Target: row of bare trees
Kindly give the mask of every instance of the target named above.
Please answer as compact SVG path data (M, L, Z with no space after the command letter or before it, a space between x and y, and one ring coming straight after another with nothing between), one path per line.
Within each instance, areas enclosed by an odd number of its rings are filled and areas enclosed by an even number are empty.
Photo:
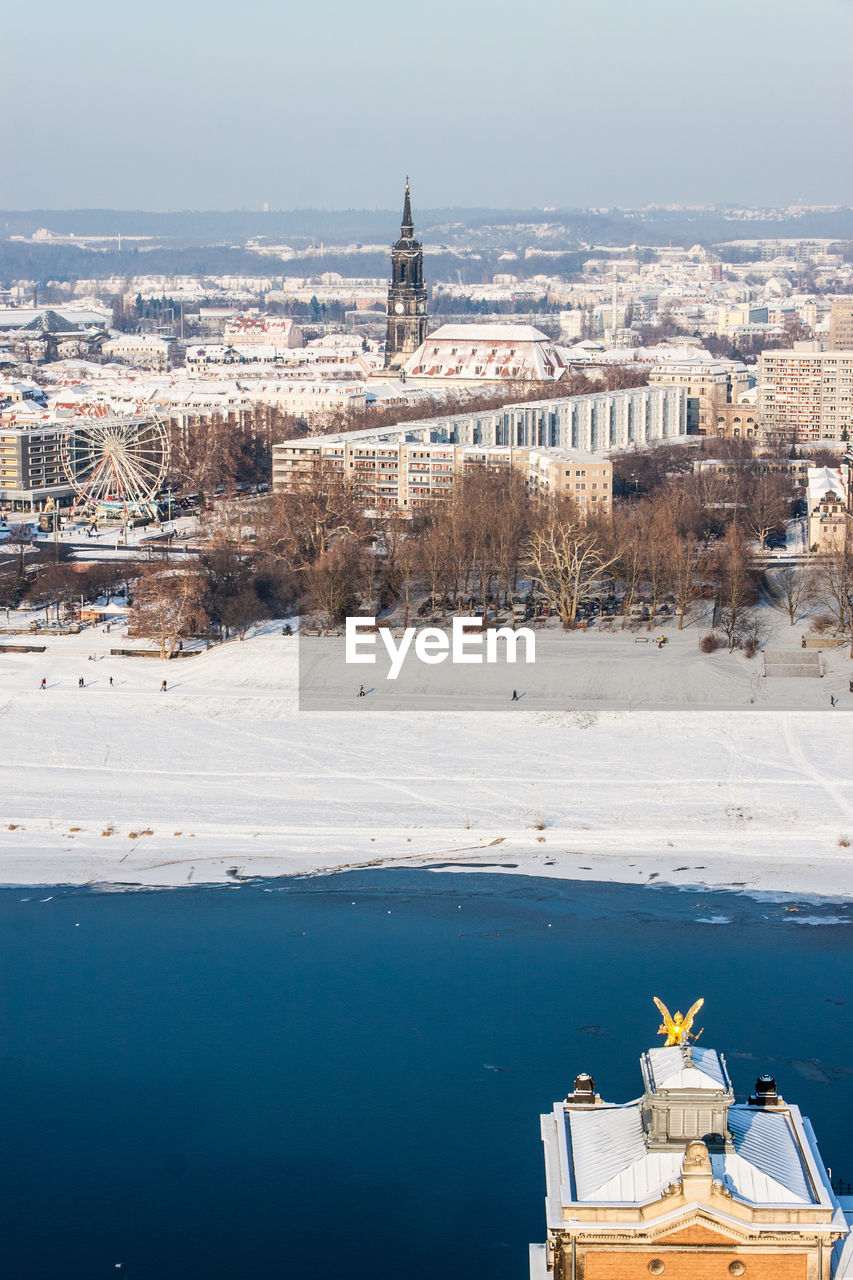
M841 634L853 634L853 561L848 553L816 558L814 569L788 568L766 576L756 567L755 546L790 514L791 494L786 479L756 468L729 476L710 469L670 471L668 482L629 492L608 516L585 516L570 498L530 494L520 473L477 468L463 478L447 500L408 511L366 512L364 499L341 473L321 466L303 475L292 491L272 494L245 504L219 503L203 554L165 566L157 560L122 571L131 578L135 629L154 638L167 654L189 634L242 635L258 620L294 612L321 615L331 624L354 612L393 615L407 626L414 611L433 620L455 610L499 613L520 603L557 614L565 630L575 629L593 602L607 600L616 626L627 627L639 614L650 629L665 609L683 627L694 599L714 599L715 624L733 649L753 625L753 609L762 591L788 614L792 626L810 613ZM32 600L59 607L83 585L75 569L62 564L25 567L24 543L10 547L8 571Z
M715 600L715 623L733 649L754 626L754 608L763 592L788 613L791 626L815 610L842 633L853 631L853 605L847 591L853 576L849 555L816 558L815 569L787 569L766 579L754 549L791 514L791 491L786 477L758 470L721 482L716 473L682 474L643 497L617 504L611 516L584 516L570 499L530 495L521 475L480 469L467 475L448 500L405 513L394 510L367 518L363 500L337 472L320 470L304 475L293 491L269 496L253 515L253 544L258 563L287 569L303 612L315 612L334 624L350 612L395 612L406 626L415 607L432 620L460 607L499 611L529 592L558 616L565 630L575 629L591 600L609 596L614 603L618 626L627 627L638 605L650 629L664 606L682 628L693 601L702 596Z
M651 624L665 601L674 606L681 626L689 604L705 582L737 578L736 604L754 594L746 530L730 515L723 543L713 540L716 515L704 510L699 492L690 484L656 491L651 497L617 507L612 516L584 516L569 497L548 498L531 495L521 475L480 469L466 476L449 500L405 514L395 510L368 520L362 500L341 475L331 470L305 474L292 491L271 496L254 517L255 548L261 559L290 566L308 605L334 621L361 605L384 610L399 608L406 626L414 600L425 595L431 619L463 604L507 608L518 591L536 590L569 630L576 626L584 605L594 596L619 593L625 626L635 600L647 601ZM743 567L743 575L734 573L735 561Z

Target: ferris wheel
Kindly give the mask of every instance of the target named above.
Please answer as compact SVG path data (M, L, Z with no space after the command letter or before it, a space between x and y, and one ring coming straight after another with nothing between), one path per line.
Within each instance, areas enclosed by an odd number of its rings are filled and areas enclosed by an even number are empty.
M116 507L127 517L150 506L163 483L167 472L170 453L169 433L166 422L157 414L135 415L108 414L102 417L83 417L74 420L63 434L61 442L61 458L65 475L77 494L72 511L83 505L90 507Z

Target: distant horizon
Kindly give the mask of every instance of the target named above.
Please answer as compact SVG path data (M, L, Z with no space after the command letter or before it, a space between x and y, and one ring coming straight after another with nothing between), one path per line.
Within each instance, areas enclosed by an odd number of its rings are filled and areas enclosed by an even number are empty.
M423 208L645 208L650 205L776 207L851 202L849 50L853 44L853 6L846 0L814 0L807 14L796 0L717 0L687 8L673 0L600 0L594 7L576 0L545 0L527 14L508 0L435 0L427 14L390 0L345 7L336 0L246 0L239 10L195 0L150 0L143 15L97 0L73 8L60 0L43 0L36 20L25 6L12 6L4 22L4 72L0 86L0 109L6 126L0 135L0 206L12 199L24 209L131 209L147 204L177 210L224 210L238 201L244 209L393 209L411 173L415 202Z
M703 202L654 201L643 204L531 205L422 205L421 214L460 213L476 214L491 213L529 213L562 215L593 214L738 211L779 212L798 209L817 212L841 212L853 209L853 201L814 201L794 200L770 204L761 204L745 201L718 200ZM399 215L400 209L395 206L345 205L310 204L264 208L251 205L233 206L207 206L172 208L152 208L141 205L69 205L52 206L0 207L0 215L71 214L140 214L146 216L252 215L311 214ZM416 222L418 205L413 191L412 200Z

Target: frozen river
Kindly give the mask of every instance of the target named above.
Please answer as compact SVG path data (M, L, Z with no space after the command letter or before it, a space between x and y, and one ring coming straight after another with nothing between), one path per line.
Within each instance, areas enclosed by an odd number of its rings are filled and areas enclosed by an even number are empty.
M678 1008L705 995L703 1042L725 1051L738 1093L747 1093L760 1070L773 1070L781 1090L811 1116L832 1174L853 1180L853 1027L849 989L853 907L761 902L737 895L420 870L385 870L305 880L154 893L8 889L1 892L0 1111L4 1274L29 1280L95 1280L125 1274L132 1280L264 1280L341 1273L353 1280L414 1280L525 1279L527 1242L544 1238L544 1177L537 1116L567 1090L578 1070L591 1071L604 1098L623 1101L639 1093L638 1055L656 1039L655 994Z

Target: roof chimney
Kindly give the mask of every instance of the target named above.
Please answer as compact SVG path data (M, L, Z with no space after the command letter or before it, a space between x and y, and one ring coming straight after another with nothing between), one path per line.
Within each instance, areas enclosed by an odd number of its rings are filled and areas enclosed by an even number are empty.
M757 1106L761 1107L776 1106L780 1104L776 1081L772 1075L765 1073L756 1078L755 1093L749 1096L748 1102L750 1106Z
M594 1106L596 1101L595 1084L593 1077L587 1073L582 1073L575 1077L573 1092L567 1095L566 1102L576 1105L587 1105Z

